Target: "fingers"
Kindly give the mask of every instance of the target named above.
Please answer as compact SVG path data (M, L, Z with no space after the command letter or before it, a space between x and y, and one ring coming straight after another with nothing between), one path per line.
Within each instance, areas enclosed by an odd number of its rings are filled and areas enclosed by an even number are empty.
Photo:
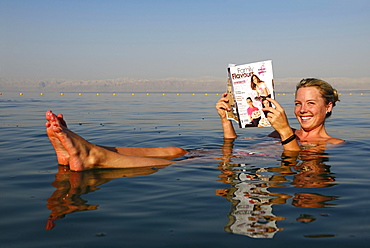
M227 112L231 111L231 106L230 108L229 101L230 101L228 97L228 93L223 93L221 98L217 102L215 107L222 121L223 120L227 119Z
M216 109L220 110L219 109L230 111L231 109L228 103L224 101L220 101L219 102L218 101L216 105Z
M223 92L222 97L218 102L224 102L228 103L229 102L229 98L227 98L228 93L224 93Z
M273 107L266 107L261 110L266 111L268 111L274 114L281 113L285 113L285 111L283 107L274 99L270 98L266 98L267 100L275 106L275 108Z
M224 93L223 92L222 97L216 104L216 109L218 110L220 109L230 111L231 109L228 103L229 103L229 99L225 97L229 94L228 93Z
M274 99L270 98L266 98L268 101L275 105L276 109L280 110L284 110L283 109L279 103Z
M285 111L277 101L271 98L268 98L266 99L276 106L274 107L276 108L271 107L267 107L262 110L265 111L269 111L268 115L267 113L267 118L275 130L280 133L281 130L285 130L289 125Z

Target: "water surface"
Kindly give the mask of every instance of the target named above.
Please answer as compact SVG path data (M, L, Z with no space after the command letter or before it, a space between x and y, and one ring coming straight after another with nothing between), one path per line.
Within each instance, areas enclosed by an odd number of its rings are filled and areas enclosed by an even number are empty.
M234 142L233 150L223 141L221 127L214 105L220 96L215 93L148 94L138 93L97 94L57 93L30 93L4 92L0 97L0 147L2 165L0 169L1 205L0 238L2 247L227 247L235 246L288 247L368 247L370 228L370 215L368 207L370 203L369 148L368 124L370 119L370 109L362 107L370 104L367 91L365 94L344 92L332 116L327 122L327 131L334 136L346 140L346 144L322 150L308 149L298 157L281 157L280 146L264 136L273 130L269 128L254 128L246 130L237 130L241 137ZM93 143L110 146L179 146L194 151L195 157L185 159L167 167L77 172L70 172L66 167L58 166L53 150L45 133L44 114L48 109L64 114L70 128ZM277 99L286 109L293 127L299 127L292 114L294 95L289 93L276 95Z

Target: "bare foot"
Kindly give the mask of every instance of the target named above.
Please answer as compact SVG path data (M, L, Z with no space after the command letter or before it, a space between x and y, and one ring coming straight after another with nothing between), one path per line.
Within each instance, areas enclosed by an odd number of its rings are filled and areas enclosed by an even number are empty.
M47 132L52 143L57 153L58 161L59 163L59 159L65 161L68 157L68 164L71 170L76 171L80 171L93 168L95 162L89 158L90 150L95 146L76 134L69 130L60 114L59 118L49 110L46 114L48 122L46 123L47 128Z
M47 121L45 125L46 127L46 132L48 136L50 141L54 148L56 153L58 164L63 165L68 165L69 163L69 157L70 157L68 153L60 141L56 136L51 123L52 119L59 119L60 123L64 126L67 127L66 123L64 120L62 115L57 116L50 110L46 112L46 117Z
M46 115L48 120L47 125L47 131L51 135L48 137L52 140L52 144L56 147L56 151L61 160L67 158L68 153L68 161L70 170L75 171L80 171L101 168L128 168L154 166L163 166L168 165L174 162L168 160L156 158L150 158L125 155L117 153L91 143L67 128L63 119L48 111Z

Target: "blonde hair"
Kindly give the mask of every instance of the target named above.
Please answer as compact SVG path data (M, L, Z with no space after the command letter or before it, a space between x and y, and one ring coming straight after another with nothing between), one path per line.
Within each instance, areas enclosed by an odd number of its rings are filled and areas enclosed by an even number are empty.
M335 106L337 101L339 101L338 93L336 89L333 88L330 84L323 80L314 78L305 78L307 79L303 79L297 84L296 89L296 91L301 88L308 87L317 87L325 101L327 105L331 102L333 107ZM329 112L326 117L329 117L331 114L331 112Z

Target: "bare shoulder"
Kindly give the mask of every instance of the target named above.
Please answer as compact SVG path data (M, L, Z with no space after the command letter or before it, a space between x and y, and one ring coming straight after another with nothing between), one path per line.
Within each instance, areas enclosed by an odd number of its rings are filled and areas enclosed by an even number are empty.
M326 141L331 144L335 144L333 145L344 143L345 141L341 139L332 137Z

